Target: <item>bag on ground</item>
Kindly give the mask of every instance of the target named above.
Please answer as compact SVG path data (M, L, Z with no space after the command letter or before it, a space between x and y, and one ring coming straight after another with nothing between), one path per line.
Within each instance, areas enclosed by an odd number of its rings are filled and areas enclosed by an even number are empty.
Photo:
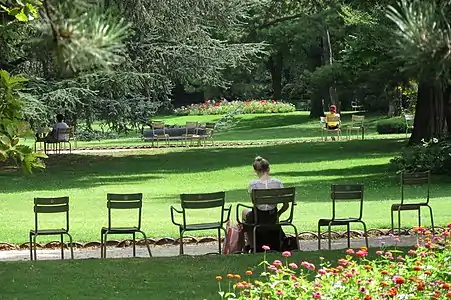
M231 254L242 251L244 246L244 233L241 226L228 221L226 225L226 235L224 243L223 253L226 255Z

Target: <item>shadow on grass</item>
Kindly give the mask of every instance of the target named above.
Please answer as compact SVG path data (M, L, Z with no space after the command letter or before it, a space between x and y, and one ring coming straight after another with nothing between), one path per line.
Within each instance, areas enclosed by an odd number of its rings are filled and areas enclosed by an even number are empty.
M238 148L220 148L190 149L160 153L154 151L129 153L115 153L111 155L59 155L51 156L47 162L47 169L37 172L31 176L26 177L10 173L0 174L0 184L4 192L12 192L35 191L52 189L85 188L106 184L125 184L162 178L166 174L188 174L202 172L216 171L236 167L250 166L255 156L260 155L266 157L274 164L294 164L293 169L300 168L290 174L279 174L290 176L310 176L329 175L328 171L302 171L302 163L312 163L337 161L337 165L346 164L346 160L358 159L369 159L394 155L400 148L400 143L396 140L353 141L340 143L311 143L276 145L271 145L260 147ZM369 165L354 168L332 169L331 175L367 174L382 171L381 167Z
M234 129L239 130L247 130L268 128L288 126L295 125L299 125L311 122L313 119L307 114L289 114L285 115L273 115L257 116L250 118L245 118L247 119L240 118L240 121Z

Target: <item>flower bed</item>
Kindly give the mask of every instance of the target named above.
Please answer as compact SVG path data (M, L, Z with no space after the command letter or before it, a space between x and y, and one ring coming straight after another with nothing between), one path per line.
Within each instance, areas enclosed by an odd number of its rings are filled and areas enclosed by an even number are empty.
M289 262L291 252L282 252L283 259L270 263L266 261L266 251L264 261L259 264L260 272L256 270L247 270L245 275L233 274L227 274L228 288L223 291L222 276L215 277L219 284L219 294L221 299L282 299L286 300L317 299L361 299L365 300L382 299L451 299L451 244L448 240L450 232L449 228L440 236L432 237L432 234L422 227L417 227L418 244L406 254L401 251L382 249L376 252L377 259L371 260L367 258L368 252L365 247L358 250L348 249L344 258L340 259L334 264L324 261L318 267L306 261L300 262ZM263 246L265 251L269 250L268 246ZM308 278L314 275L314 281ZM447 227L451 228L451 222Z
M282 113L293 112L296 110L294 104L272 100L260 100L238 101L216 100L208 100L201 104L193 104L186 107L182 106L174 111L176 115L222 115L237 112L244 114L271 113Z

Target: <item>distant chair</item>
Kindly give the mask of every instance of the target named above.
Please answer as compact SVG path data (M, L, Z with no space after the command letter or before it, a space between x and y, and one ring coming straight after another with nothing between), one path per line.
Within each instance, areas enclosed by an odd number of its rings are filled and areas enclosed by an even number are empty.
M165 123L161 121L153 121L152 123L151 121L152 137L152 147L154 146L154 142L156 142L157 147L160 140L164 140L166 142L166 146L169 146L169 134L167 134L165 130L166 130Z
M72 146L71 141L75 139L75 134L74 127L70 127L66 128L60 128L56 129L56 135L54 135L55 140L45 140L44 143L44 150L46 153L50 150L51 150L55 153L61 153L64 144L69 144L69 152L70 154L72 150ZM63 139L59 139L60 137L64 137ZM49 146L50 145L53 147L49 148Z
M391 205L391 222L392 232L394 235L394 212L398 212L398 235L400 235L401 229L401 211L416 210L418 213L418 226L421 226L421 207L425 207L429 208L431 224L433 233L435 233L433 214L432 208L429 204L430 196L430 172L428 171L426 172L416 172L412 173L404 172L401 173L401 203ZM421 186L426 186L426 193L424 196L423 201L419 202L410 202L406 201L405 192L405 186L411 186L415 188Z
M179 227L180 241L179 239L180 247L180 255L184 254L183 239L185 233L189 231L216 230L218 234L219 254L221 254L221 229L226 236L226 232L224 225L229 221L231 209L231 205L226 208L225 205L225 192L217 192L213 193L191 194L180 194L181 206L181 211L172 206L170 208L172 223ZM218 209L217 215L214 222L198 223L188 223L188 219L187 217L188 211L197 210L203 210L211 209ZM175 218L177 214L182 216L182 222L177 222Z
M211 145L214 146L214 134L216 123L211 122L207 122L205 125L205 133L202 135L200 135L201 140L203 140L204 144L205 146L207 142L207 141L211 141Z
M361 132L362 141L364 138L365 131L364 122L365 118L364 116L352 115L351 123L347 128L347 135L349 139L351 138L353 130L354 131L356 131L357 135L358 136Z
M45 139L47 135L51 130L50 128L46 127L40 127L42 128L38 128L37 133L36 131L35 138L34 151L37 152L37 145L39 142L41 150L42 149L45 148L45 143ZM44 147L41 146L43 146L44 144ZM44 150L45 152L45 149Z
M408 137L408 133L409 129L412 130L414 129L414 115L409 114L405 114L404 116L406 124L406 137Z
M147 237L144 231L141 230L142 202L142 197L143 197L141 193L131 194L114 194L108 193L107 196L108 220L108 227L101 227L101 258L106 258L106 254L107 238L109 234L131 234L133 239L133 257L136 257L136 233L139 233L143 236L150 258L152 255ZM112 227L112 210L135 210L138 209L138 218L136 226L124 227Z
M368 247L367 227L364 221L362 221L363 213L363 204L364 186L361 184L355 184L337 185L335 184L331 186L332 212L332 217L328 219L320 219L318 222L318 250L321 250L321 227L328 226L328 249L331 250L331 226L340 226L347 225L347 245L350 249L350 223L359 223L363 224L366 247ZM349 200L355 200L359 201L359 215L354 217L340 218L336 218L336 201L347 201Z
M69 233L69 197L55 197L51 198L34 198L35 230L31 230L29 234L30 250L30 260L37 260L36 242L37 236L59 235L61 243L61 259L64 259L64 243L63 236L66 235L68 236L70 241L69 246L71 253L71 258L74 259L73 246L73 242L72 237ZM65 228L49 229L40 229L38 217L39 214L56 214L59 213L65 213L66 217Z
M185 142L185 146L188 146L188 140L192 143L193 140L197 140L200 141L201 137L198 133L199 123L197 122L186 122L185 133L183 136Z
M330 129L326 127L326 117L320 117L320 123L322 135L323 140L326 140L328 135L328 133L336 133L338 139L340 139L341 135L341 130L340 125L338 128L334 129ZM330 122L336 122L340 124L341 124L340 117L341 116L337 115L335 116L330 116L329 118Z

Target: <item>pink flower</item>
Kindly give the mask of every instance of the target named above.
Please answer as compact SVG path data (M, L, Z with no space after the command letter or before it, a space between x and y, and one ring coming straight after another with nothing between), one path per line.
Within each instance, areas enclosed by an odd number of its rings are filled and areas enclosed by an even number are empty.
M431 244L429 243L425 243L424 246L429 249L430 247L431 249Z
M347 254L351 255L355 253L353 249L347 249L346 252Z
M284 251L282 254L282 256L286 257L290 257L292 255L290 251Z
M368 255L368 252L366 251L360 250L356 252L356 255L359 257L364 257Z
M408 252L409 255L415 255L416 253L416 251L412 249L411 248Z
M297 269L298 267L296 263L291 263L290 262L289 267L293 269Z
M279 260L275 260L273 263L274 266L278 267L282 266L282 262Z
M347 278L351 278L354 277L354 274L350 273L346 273L345 275Z
M302 263L301 261L301 266L307 268L308 267L310 263L309 263L305 261L303 261Z
M315 269L315 265L313 264L309 264L307 267L309 270L314 271Z
M449 231L445 231L445 233L444 231L442 235L445 237L447 237L451 234L450 233Z
M450 229L451 229L451 223L448 223L447 227Z
M263 250L268 251L270 250L270 247L265 245L263 245L262 248Z
M313 296L314 299L321 299L321 294L318 292L314 292L312 296Z
M324 269L319 269L318 272L319 274L323 275L327 274L327 271Z
M267 267L269 269L267 270L273 271L277 271L277 268L273 265L271 265Z
M349 265L349 261L345 259L339 259L338 262L339 264L345 266Z
M300 283L299 282L295 282L293 285L293 287L300 287Z
M376 250L376 255L383 255L384 252L380 250L378 250L377 252Z
M284 294L282 290L277 290L276 293L278 295L283 295Z

